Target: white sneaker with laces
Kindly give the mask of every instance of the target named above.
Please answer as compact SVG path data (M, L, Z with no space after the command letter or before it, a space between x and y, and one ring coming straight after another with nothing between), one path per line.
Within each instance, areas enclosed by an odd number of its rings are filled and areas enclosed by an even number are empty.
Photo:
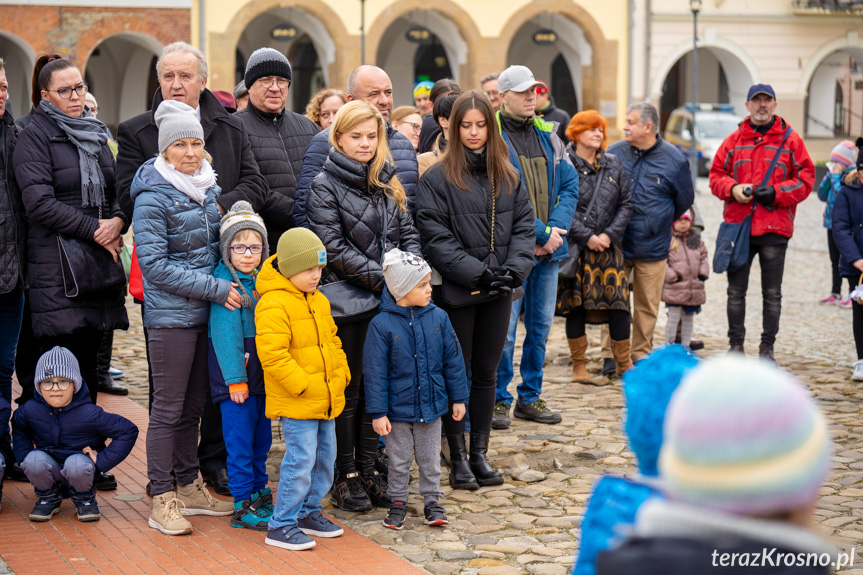
M858 360L853 364L854 370L851 379L854 381L863 381L863 360Z

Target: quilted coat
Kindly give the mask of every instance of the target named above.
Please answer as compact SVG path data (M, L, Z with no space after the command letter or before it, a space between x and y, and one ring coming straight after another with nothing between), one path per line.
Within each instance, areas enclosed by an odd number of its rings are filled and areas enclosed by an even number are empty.
M465 403L469 397L464 362L456 334L446 312L434 305L399 307L385 288L382 296L381 311L370 323L364 348L363 369L367 412L376 418L386 415L392 421L432 423L448 412L448 403Z
M5 156L0 163L0 210L0 294L10 293L15 288L25 288L26 236L26 224L19 190L15 180L12 158L19 132L8 109L0 119L4 126L3 134L5 139L2 148Z
M344 391L351 377L328 300L318 291L309 294L300 290L277 270L277 254L264 262L256 284L260 297L255 310L256 344L263 371L266 393L266 417L273 419L284 417L294 419L335 419L345 407Z
M419 236L409 213L399 209L394 201L385 197L383 190L368 188L368 166L355 161L333 148L322 171L315 179L309 191L308 202L309 227L322 241L327 251L327 264L321 284L344 280L377 294L382 292L384 285L381 263L383 251L382 238L384 209L387 215L386 251L395 247L421 256ZM387 162L379 178L386 184L395 174L396 168Z
M134 217L137 256L144 280L144 325L148 328L187 328L208 325L210 302L225 304L231 287L229 280L215 278L212 274L219 259L219 216L216 199L221 191L216 184L208 190L203 205L198 204L168 183L154 167L155 159L150 159L138 170L132 185L131 195L135 204Z
M660 300L670 305L687 306L699 306L706 302L705 282L698 277L707 277L709 273L708 250L702 241L696 250L688 246L687 237L674 234L668 256L665 274L665 281Z

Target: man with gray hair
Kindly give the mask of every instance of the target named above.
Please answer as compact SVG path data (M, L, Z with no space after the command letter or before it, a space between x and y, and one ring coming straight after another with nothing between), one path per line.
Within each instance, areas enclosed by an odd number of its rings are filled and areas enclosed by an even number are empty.
M130 196L131 182L138 169L145 161L159 155L158 132L154 114L163 100L171 99L185 103L195 110L204 131L205 148L213 156L212 165L217 175L221 193L217 199L218 208L223 215L239 200L248 201L257 212L264 206L268 195L267 183L261 174L251 148L242 120L228 113L216 97L206 88L208 70L204 55L196 48L184 42L176 42L165 46L156 65L156 70L159 86L154 96L151 110L119 124L116 186L121 207L130 219L135 205ZM205 479L219 494L230 495L226 466L227 452L224 444L220 409L211 402L209 390L201 423L201 438L198 453L201 472ZM150 379L150 396L152 400L152 379ZM147 341L149 332L145 328L144 333Z
M630 341L612 343L612 351L619 370L644 357L652 351L652 340L658 313L671 239L673 222L693 205L694 191L688 160L678 149L663 140L659 134L659 113L649 101L630 104L627 110L624 127L625 140L616 142L607 150L621 160L630 180L634 211L623 237L623 247L626 274L631 277L630 289L632 296L632 337Z
M393 92L392 83L386 72L378 67L370 65L361 65L352 71L348 79L347 88L347 101L363 100L377 108L387 124L387 135L390 151L395 165L399 168L398 177L405 190L409 209L413 212L415 188L418 180L418 165L415 151L412 142L389 125L389 116L393 108ZM312 181L321 171L329 153L329 127L312 138L306 150L295 198L294 207L294 222L299 226L308 227L306 215L306 196Z

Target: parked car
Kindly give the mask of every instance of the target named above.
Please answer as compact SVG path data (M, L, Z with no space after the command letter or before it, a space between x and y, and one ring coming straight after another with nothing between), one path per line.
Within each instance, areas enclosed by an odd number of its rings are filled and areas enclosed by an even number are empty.
M698 165L698 176L707 176L716 151L727 136L735 130L743 118L734 114L731 104L698 104L695 110L697 135ZM670 143L676 147L689 158L692 136L692 125L693 107L690 103L672 111L667 122L664 137Z

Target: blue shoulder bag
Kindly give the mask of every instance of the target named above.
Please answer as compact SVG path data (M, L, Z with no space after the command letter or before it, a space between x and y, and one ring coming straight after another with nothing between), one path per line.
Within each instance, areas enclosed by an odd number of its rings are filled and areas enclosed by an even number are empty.
M717 236L713 262L713 272L722 273L726 271L734 272L746 266L748 262L751 230L751 221L756 207L756 203L753 199L751 212L739 223L728 223L723 221L720 225ZM786 131L771 164L762 181L761 186L766 186L770 179L781 154L785 142L793 130L789 127Z

